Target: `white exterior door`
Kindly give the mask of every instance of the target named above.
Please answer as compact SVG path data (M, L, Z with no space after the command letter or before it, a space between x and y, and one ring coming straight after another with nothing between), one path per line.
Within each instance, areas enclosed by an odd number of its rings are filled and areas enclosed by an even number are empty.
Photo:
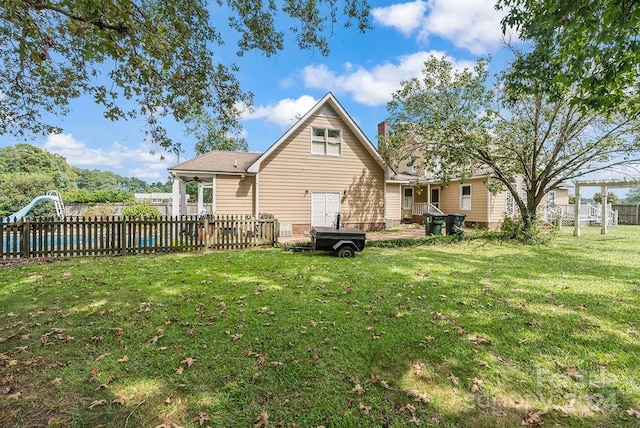
M340 212L340 193L312 193L312 198L311 227L322 226L330 227L335 226L336 215Z

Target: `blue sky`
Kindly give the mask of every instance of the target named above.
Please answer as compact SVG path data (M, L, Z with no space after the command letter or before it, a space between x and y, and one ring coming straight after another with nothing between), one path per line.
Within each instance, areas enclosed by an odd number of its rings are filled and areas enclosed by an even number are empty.
M372 30L362 34L353 28L347 30L337 25L330 39L331 54L326 58L316 51L300 51L290 38L284 50L270 59L257 52L250 52L239 58L235 56L235 34L227 30L226 21L221 21L218 26L228 43L217 52L217 59L240 66L239 79L243 89L254 93L254 112L243 116L242 123L250 151L263 152L292 125L296 116L303 114L328 92L332 92L372 142L376 145L376 125L387 117L386 104L402 81L420 75L424 60L430 55L446 56L458 67L472 66L478 57L492 55L491 71L496 74L511 57L509 51L503 47L500 26L501 13L494 9L495 0L434 0L398 1L370 0ZM63 118L51 118L65 130L62 134L39 137L26 142L66 157L69 164L83 168L109 170L124 176L135 177L148 181L165 181L168 175L166 169L178 162L174 155L165 153L162 161L159 153L150 154L151 147L144 141L144 121L111 122L102 117L102 111L88 99L79 99L71 105L71 112ZM179 160L183 161L193 157L194 138L184 136L182 127L172 123L169 127L170 137L181 142L184 151ZM0 147L21 142L3 135L0 139Z

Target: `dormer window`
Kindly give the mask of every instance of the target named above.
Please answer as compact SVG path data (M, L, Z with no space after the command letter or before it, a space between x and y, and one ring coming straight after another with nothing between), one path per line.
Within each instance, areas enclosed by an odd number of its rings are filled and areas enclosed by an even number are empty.
M312 127L311 148L311 154L318 155L337 156L341 156L342 134L341 130L339 129L322 128Z

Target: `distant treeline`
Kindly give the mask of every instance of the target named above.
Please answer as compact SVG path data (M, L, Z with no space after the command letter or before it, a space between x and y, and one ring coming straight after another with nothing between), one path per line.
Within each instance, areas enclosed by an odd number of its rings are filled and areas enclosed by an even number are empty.
M65 203L77 202L82 203L125 202L133 201L133 193L158 192L171 192L171 180L149 184L141 179L125 177L106 171L83 169L68 165L64 157L28 144L18 144L0 149L0 217L5 217L17 211L26 205L35 197L53 189L61 192ZM31 213L35 216L50 215L54 213L52 204L44 203L35 207Z

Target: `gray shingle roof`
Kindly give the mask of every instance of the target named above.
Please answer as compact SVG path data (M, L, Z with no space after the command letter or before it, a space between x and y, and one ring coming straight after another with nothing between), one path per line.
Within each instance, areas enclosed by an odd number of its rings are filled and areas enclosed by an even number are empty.
M182 171L189 172L218 173L216 172L241 173L246 172L247 168L261 156L261 153L234 152L230 151L212 151L169 168L170 172L178 172Z

